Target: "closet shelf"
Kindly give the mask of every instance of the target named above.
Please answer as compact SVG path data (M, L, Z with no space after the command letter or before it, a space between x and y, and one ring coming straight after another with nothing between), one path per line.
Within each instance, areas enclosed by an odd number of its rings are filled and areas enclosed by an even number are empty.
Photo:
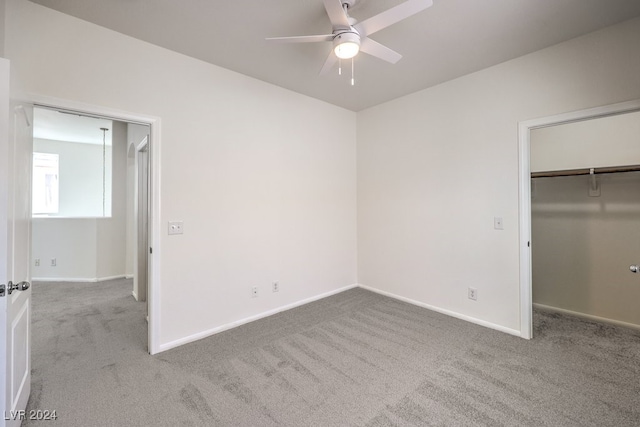
M594 168L590 168L567 170L548 171L536 172L531 172L531 178L552 177L582 175L586 175L595 174L605 174L614 173L631 172L640 171L640 165L631 165L627 166L605 167Z

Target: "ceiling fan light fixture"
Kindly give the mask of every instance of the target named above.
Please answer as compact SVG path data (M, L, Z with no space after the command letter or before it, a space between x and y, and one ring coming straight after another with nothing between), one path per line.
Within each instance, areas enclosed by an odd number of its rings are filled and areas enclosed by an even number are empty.
M358 53L360 49L360 37L357 33L353 32L347 32L338 35L333 39L334 45L334 51L337 57L341 59L349 59L355 57Z

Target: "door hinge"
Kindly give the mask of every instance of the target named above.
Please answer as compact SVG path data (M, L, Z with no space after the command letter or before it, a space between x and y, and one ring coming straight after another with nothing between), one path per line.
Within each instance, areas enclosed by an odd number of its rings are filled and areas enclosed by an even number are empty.
M149 248L149 253L152 254L153 252L152 251L152 247Z
M0 284L0 297L6 296L5 295L6 289L6 285L2 284L1 286Z

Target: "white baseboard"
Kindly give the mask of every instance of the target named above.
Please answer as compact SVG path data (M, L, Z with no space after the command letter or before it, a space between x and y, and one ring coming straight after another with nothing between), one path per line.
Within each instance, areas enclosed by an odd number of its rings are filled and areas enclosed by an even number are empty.
M162 352L179 346L205 338L233 328L273 315L285 311L322 299L345 291L359 286L354 284L341 288L293 303L249 317L232 322L194 334L186 337L163 344L159 346L158 352Z
M74 278L52 277L32 277L32 281L37 282L93 282L97 282L97 278Z
M124 277L127 279L133 279L134 277L134 275L132 274L126 274Z
M139 301L139 299L137 293L134 291L132 291L132 294L135 300L138 301Z
M33 277L31 281L38 282L86 282L93 283L125 278L125 275L118 275L114 276L110 276L97 278L96 277L90 278L80 278L50 277Z
M544 304L533 303L533 307L541 310L560 313L569 315L588 320L620 326L637 330L640 330L640 325L625 322L607 318L600 317L583 313L568 310L551 306L543 305Z
M362 288L388 297L430 310L482 326L515 336L521 337L521 331L516 330L499 325L469 316L434 306L415 300L397 295L371 287L360 284L358 286Z
M110 276L97 278L96 281L99 282L111 280L121 279L125 279L127 277L124 275L116 275L114 276Z

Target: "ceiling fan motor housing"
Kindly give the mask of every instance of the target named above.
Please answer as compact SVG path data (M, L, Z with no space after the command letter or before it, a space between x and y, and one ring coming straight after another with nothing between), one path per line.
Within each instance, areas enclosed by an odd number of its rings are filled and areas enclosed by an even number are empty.
M333 40L334 47L335 47L343 43L354 43L360 46L360 35L356 31L352 29L352 30L341 32L336 35Z

